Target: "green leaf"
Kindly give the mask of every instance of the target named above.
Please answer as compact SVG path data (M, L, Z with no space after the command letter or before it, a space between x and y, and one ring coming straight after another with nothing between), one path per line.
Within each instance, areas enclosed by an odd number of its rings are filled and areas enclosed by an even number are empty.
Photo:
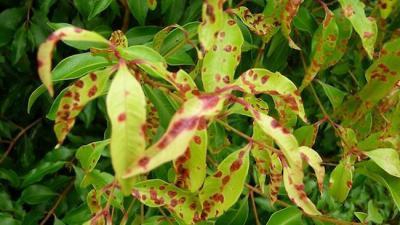
M246 222L248 217L249 212L248 197L244 197L241 201L238 202L238 208L232 208L218 218L216 222L216 225L245 225Z
M293 133L297 140L300 146L305 146L312 147L314 144L317 136L319 124L315 124L313 125L309 125L303 126L295 130Z
M303 224L302 219L302 214L300 210L295 207L288 207L273 213L269 219L266 225L299 225Z
M344 98L346 95L346 93L335 87L325 83L321 81L318 81L318 82L322 87L329 100L335 110L337 108L342 104Z
M158 115L160 119L160 123L163 128L167 128L169 123L175 112L176 111L173 105L169 102L168 97L164 92L158 89L154 89L147 85L144 86L144 91L146 95L150 100L155 107L156 107Z
M88 16L88 20L89 20L93 18L97 15L103 11L107 8L108 8L112 1L113 0L99 0L95 1L91 1L91 10L89 15Z
M360 222L366 222L366 217L367 219L368 214L363 212L354 212L354 215L358 218Z
M365 154L373 161L384 170L391 175L398 177L400 177L400 161L398 152L394 149L390 148L379 148L381 149L376 149L371 151L365 152L363 153Z
M53 50L56 44L59 40L72 41L83 42L86 47L89 42L91 47L108 47L109 42L101 36L99 34L81 29L76 27L66 27L58 30L51 34L48 39L44 43L40 45L37 56L38 64L38 70L39 76L45 86L48 90L51 96L55 95L54 94L52 81L51 66L52 68L51 62L52 58Z
M202 188L199 193L200 202L205 212L207 218L212 218L224 213L227 210L236 202L242 193L249 167L249 151L251 146L248 145L232 153L219 164L216 171L211 176L207 177Z
M92 171L95 167L101 155L105 148L109 143L109 140L104 140L102 141L95 142L79 147L79 148L76 153L76 157L82 166L86 173Z
M190 22L186 24L181 27L178 25L176 25L177 27L169 33L163 42L161 47L160 52L163 56L169 56L176 53L177 52L184 49L185 51L189 50L193 48L193 46L189 44L189 41L195 41L194 39L197 35L199 24L199 22L195 21L194 22Z
M298 29L302 31L309 32L307 33L312 34L316 28L314 27L316 26L314 20L312 16L306 7L301 6L298 11L297 15L294 17L293 21L293 25Z
M145 23L146 18L148 11L148 7L147 0L128 0L127 2L131 13L141 26L143 26Z
M49 188L43 185L31 185L22 191L20 199L24 202L33 205L42 203L47 202L51 199L57 195L57 193L56 193Z
M369 57L371 59L373 58L374 48L375 43L378 35L378 31L376 22L374 18L370 17L366 17L364 9L365 6L363 2L359 0L338 0L342 8L344 16L349 19L358 35L360 36L363 46Z
M42 180L45 176L56 172L62 168L64 167L65 162L59 161L57 162L44 162L40 163L40 164L25 175L22 183L21 186L24 187Z
M112 69L107 67L105 70L97 71L89 74L74 82L63 94L58 107L56 115L54 127L54 131L57 137L58 145L62 144L67 135L74 125L75 119L79 114L84 107L88 103L102 94L107 87L109 76L111 75Z
M13 64L16 64L26 52L27 50L27 32L28 32L25 26L21 26L16 32L14 39L11 45L12 56L12 60Z
M129 71L125 63L121 63L117 72L111 84L107 98L107 107L108 115L110 119L112 127L111 141L110 148L112 161L117 180L121 183L123 193L128 194L132 186L132 179L124 179L123 176L140 156L145 149L145 130L144 130L146 119L146 100L140 84L136 79Z
M371 200L369 201L368 202L368 215L366 219L368 221L370 221L378 224L382 224L383 221L383 217L382 216L379 212L378 208L375 207L372 200Z
M346 160L341 160L339 164L335 167L330 176L329 185L329 194L336 200L340 202L341 202L345 201L352 186L352 183L354 167L351 165L348 159L344 159Z
M390 175L374 163L372 161L368 161L360 164L356 171L357 172L362 174L385 186L391 195L392 199L397 207L399 210L400 208L400 193L397 191L400 190L400 180L398 177L394 177Z
M147 0L147 4L150 10L154 10L157 6L157 0Z
M139 45L144 44L151 41L156 33L160 30L160 28L156 26L135 26L127 31L126 34L125 34L128 40L129 46L135 45Z
M166 58L167 64L170 65L174 66L183 65L195 65L193 60L191 56L187 53L184 51L180 51Z

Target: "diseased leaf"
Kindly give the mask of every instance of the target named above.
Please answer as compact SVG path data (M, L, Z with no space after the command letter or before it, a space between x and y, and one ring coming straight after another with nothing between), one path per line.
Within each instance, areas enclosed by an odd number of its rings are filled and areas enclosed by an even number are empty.
M242 6L238 8L233 10L233 11L243 22L251 31L262 37L264 41L268 42L269 40L275 32L274 33L275 27L275 25L271 23L266 22L265 17L264 19L264 14L261 13L257 14L252 14L250 10L247 8Z
M183 220L187 224L193 224L201 220L201 215L198 213L201 211L201 207L198 198L193 194L187 191L180 189L173 185L158 179L157 179L140 182L134 185L134 189L132 191L133 196L144 204L150 207L158 207L163 206L167 208L177 217Z
M207 177L202 188L199 193L200 201L203 209L202 214L207 218L211 218L216 217L222 214L234 204L238 199L243 189L249 166L249 151L251 146L248 145L243 148L232 153L221 162L218 166L216 172L214 172L212 176Z
M108 68L101 71L93 72L78 80L73 83L64 93L61 99L57 110L54 127L54 130L58 140L58 144L61 145L67 135L74 125L75 119L87 103L101 95L107 86L107 82L112 69Z
M112 82L107 98L107 110L112 126L110 149L112 161L117 180L121 183L123 193L126 194L130 192L134 178L128 179L123 178L124 174L129 167L131 167L144 151L146 146L145 139L146 105L146 100L140 84L130 72L125 64L122 62Z
M363 2L359 0L338 0L342 8L344 16L349 19L358 35L360 36L363 46L369 57L371 59L373 58L374 48L375 43L378 35L378 31L376 22L374 18L370 17L366 17L364 9L365 6Z
M321 165L323 161L322 160L318 153L314 150L310 148L305 146L302 146L298 148L298 150L303 160L304 161L308 164L314 169L316 177L317 177L318 186L321 193L323 190L323 183L325 174L325 170L323 166Z
M380 14L383 19L387 19L392 12L395 7L396 7L396 3L398 3L398 0L381 0L377 2L380 12ZM397 6L398 8L398 5Z
M292 40L290 36L291 30L291 24L293 19L297 13L298 10L303 0L284 0L280 2L284 7L285 10L281 13L281 29L284 36L288 39L290 47L297 50L300 50L300 47L296 45L296 43Z
M222 21L222 27L216 31L215 35L212 35L215 39L211 47L206 49L206 53L203 60L202 67L202 79L204 88L206 92L212 92L221 88L222 88L233 81L235 70L240 61L241 53L241 47L244 40L240 29L235 20L231 19L226 15L224 13ZM199 28L199 36L201 31L205 29L201 25ZM200 39L202 44L204 42Z
M138 156L134 158L136 159L130 164L129 168L125 168L124 177L129 177L147 172L166 162L173 160L184 154L190 142L194 136L197 130L202 129L206 124L206 119L215 116L221 109L226 96L206 95L202 95L200 96L195 96L186 101L176 113L172 119L166 132L156 143L151 146Z
M393 176L399 177L400 179L400 161L398 152L394 149L388 148L379 148L381 149L376 149L371 151L365 152L363 153L365 154L373 161L384 170L388 173Z
M210 51L215 41L216 33L219 33L223 28L225 26L226 16L223 11L223 5L226 0L210 0L208 1L204 1L202 9L202 22L198 29L198 34L201 45L204 51Z
M76 153L76 157L79 161L86 173L92 171L95 167L101 155L105 148L109 143L109 140L104 140L102 141L95 142L85 145L81 146L77 151Z
M335 199L340 202L343 202L347 197L350 190L352 186L353 173L354 169L353 165L351 165L348 159L345 159L340 161L340 162L331 173L329 183L329 194Z
M37 56L38 72L41 80L48 90L51 96L54 94L51 75L51 64L53 50L56 44L59 40L81 42L85 44L85 47L89 42L91 47L108 47L109 42L104 38L98 34L93 32L87 31L80 28L74 27L65 27L67 28L62 28L52 33L44 43L40 45Z
M263 93L271 95L273 98L278 111L282 111L286 108L294 112L304 121L306 121L305 113L303 104L301 98L298 94L297 88L294 83L284 76L278 72L274 73L268 70L264 69L250 69L244 73L238 78L234 84L241 88L245 92L251 94L258 94Z

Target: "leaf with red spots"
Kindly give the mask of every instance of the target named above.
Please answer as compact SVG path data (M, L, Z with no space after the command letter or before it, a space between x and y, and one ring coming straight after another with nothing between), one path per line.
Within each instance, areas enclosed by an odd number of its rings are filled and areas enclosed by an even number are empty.
M340 202L341 202L345 201L347 197L352 186L352 181L354 168L349 157L346 157L346 158L340 161L340 162L334 169L330 175L329 186L329 194L336 200Z
M66 136L72 128L75 122L75 119L85 106L87 103L101 95L105 90L107 86L108 80L111 73L111 68L106 68L105 70L93 72L85 76L78 80L68 88L64 93L59 103L56 115L54 129L56 135L58 140L58 144L62 144Z
M101 192L98 191L94 189L92 189L88 194L86 198L86 201L89 209L92 215L96 215L95 214L100 212L103 209L101 205ZM100 217L93 217L89 222L90 225L94 224L95 225L104 225L105 223L104 217L102 216L98 216Z
M215 41L215 34L219 32L224 26L225 17L225 13L223 11L223 5L226 0L207 0L209 1L204 1L202 9L202 22L198 29L198 34L201 45L204 51L208 51L211 49Z
M282 171L282 164L277 154L272 152L271 157L271 162L269 166L270 174L269 172L270 179L269 192L269 196L272 203L276 202L281 185L283 180Z
M373 63L367 70L365 75L368 82L356 95L351 97L342 105L339 116L340 116L346 120L342 124L351 124L356 122L360 119L386 96L388 96L400 79L400 64L398 63L400 59L400 38L398 38L385 43L380 52L380 57L376 60Z
M396 2L398 8L398 0L380 0L376 2L379 8L380 14L383 19L387 19L392 12L396 7Z
M298 174L303 172L299 171L295 168L293 168L285 166L283 170L284 184L287 194L291 201L301 208L306 213L310 215L320 215L321 213L317 210L315 206L309 198L308 198L306 193L304 189L304 185L302 179L303 175L299 176Z
M376 22L374 18L370 17L366 17L364 9L365 6L363 2L359 0L338 0L342 8L344 16L349 19L358 35L360 36L363 46L369 57L371 59L373 58L374 48L375 43L378 35L378 31Z
M177 217L181 219L187 224L193 224L201 220L201 208L199 200L197 196L189 191L183 190L171 184L158 179L154 179L141 182L134 185L132 192L133 197L134 197L144 204L150 207L157 207L164 206L170 211Z
M227 85L233 81L235 70L240 61L241 53L241 48L244 41L241 31L235 20L224 14L223 17L223 27L214 33L208 34L209 35L215 36L215 40L212 46L207 50L202 63L202 79L204 88L206 92L212 92Z
M338 26L337 26L334 14L328 9L325 9L325 18L315 33L313 37L312 43L311 58L310 65L306 68L305 74L300 90L302 90L309 85L321 69L326 65L331 63L330 58L334 55L337 50L336 46L337 44L339 32Z
M243 99L255 109L260 112L267 114L269 110L269 107L267 103L261 99L256 97L252 95L249 95L247 96ZM236 103L234 103L226 112L228 115L233 114L238 114L250 117L252 117L252 115L248 108L242 104Z
M291 38L290 36L291 30L291 24L293 19L297 13L298 10L303 0L285 0L281 1L281 3L284 7L284 9L281 14L281 28L283 35L287 38L289 42L289 46L294 49L300 50L300 49Z
M198 130L195 134L190 142L188 147L183 155L174 160L174 166L176 174L175 179L175 183L178 187L187 189L192 192L196 192L202 185L206 176L206 170L207 166L206 161L208 141L207 138L207 133L206 129L202 130Z
M277 29L273 23L268 23L264 17L264 14L260 13L256 14L251 13L251 11L247 8L242 6L238 8L233 10L233 11L243 22L251 31L262 37L265 42L268 42Z
M203 211L202 214L206 218L213 218L221 215L235 203L239 198L241 193L242 193L249 167L249 152L252 145L246 145L245 147L232 153L219 164L216 171L213 175L207 177L202 188L199 193L199 196Z
M305 162L312 167L315 173L320 191L322 192L323 190L323 182L325 174L325 168L321 165L323 161L322 160L322 159L316 151L310 148L305 146L302 146L298 148L298 150L303 160L303 162Z
M146 100L140 84L128 69L125 63L120 63L119 68L111 84L107 98L107 107L108 115L110 119L112 127L110 149L112 162L116 177L120 184L124 194L128 194L134 180L122 178L125 172L140 156L144 152L146 144L145 139L146 107Z
M45 42L41 44L39 48L37 57L38 69L38 73L42 82L46 87L52 97L54 93L52 84L51 71L52 64L51 62L52 58L53 50L56 44L60 40L78 42L82 42L91 43L93 47L108 47L109 41L104 38L100 35L96 33L84 30L80 28L74 27L66 27L58 30L51 34Z
M298 94L297 88L294 83L284 76L278 72L274 73L268 70L264 69L250 69L244 73L235 81L234 85L238 86L245 92L251 94L258 94L263 93L268 94L272 96L275 102L278 112L282 111L286 109L292 111L298 115L303 121L306 121L306 118L303 104L301 98Z
M135 160L126 168L123 177L129 177L147 172L166 162L173 160L184 154L191 140L193 140L197 130L201 130L205 128L206 124L206 120L218 114L221 110L226 96L222 94L218 95L205 95L195 96L186 101L176 113L170 122L168 128L162 137L155 143L135 158Z

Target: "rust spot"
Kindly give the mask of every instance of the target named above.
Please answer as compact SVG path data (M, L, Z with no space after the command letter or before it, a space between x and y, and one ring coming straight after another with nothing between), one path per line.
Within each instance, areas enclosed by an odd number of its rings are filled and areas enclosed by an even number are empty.
M195 137L194 135L194 142L197 144L201 144L201 138L200 137L196 135Z
M142 157L138 162L138 165L143 168L145 168L149 162L150 160L150 158L146 156Z
M84 86L84 82L81 80L77 80L74 84L76 87L81 88Z
M90 78L92 81L96 81L97 79L97 75L94 73L90 73Z
M233 172L239 169L240 169L240 168L242 164L243 163L241 159L238 159L236 160L232 163L230 167L230 171Z
M89 89L88 96L89 97L93 97L97 92L97 86L95 85L93 86Z
M222 176L222 172L220 171L219 171L215 173L214 176L214 177L218 178Z
M170 204L171 207L175 207L178 203L179 202L175 199L171 199Z
M80 28L76 28L73 30L77 33L80 33L84 30Z
M127 113L123 112L119 114L118 118L118 122L124 122L126 119L126 114Z
M168 191L167 193L170 198L172 198L176 196L177 194L177 192L173 191Z
M199 121L199 117L191 117L189 118L183 118L173 123L170 130L164 136L160 141L157 146L158 148L162 149L166 147L175 137L186 130L190 130L194 129L197 125Z
M224 185L225 185L229 182L230 178L229 174L228 176L227 174L224 178L223 176L222 183Z

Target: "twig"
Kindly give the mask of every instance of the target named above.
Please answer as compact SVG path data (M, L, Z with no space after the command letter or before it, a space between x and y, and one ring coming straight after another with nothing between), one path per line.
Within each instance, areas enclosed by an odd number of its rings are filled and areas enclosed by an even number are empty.
M253 212L255 218L256 224L257 225L261 225L257 212L256 204L255 203L253 191L250 191L250 196L252 204Z
M123 21L121 28L121 30L125 33L127 30L129 25L130 19L130 14L129 7L127 1L128 0L120 0L120 1L124 8L124 12Z
M170 225L173 225L174 224L166 214L161 207L159 208L158 208L161 213L166 220L167 220Z
M30 124L26 127L22 129L10 143L6 151L2 156L0 160L0 164L2 163L9 154L17 142L27 131L40 122L42 118L39 118Z
M41 222L40 225L45 225L49 218L53 215L55 210L56 210L58 206L61 202L66 196L73 186L74 184L74 180L72 180L60 195L56 201L53 206L48 212L45 217Z

